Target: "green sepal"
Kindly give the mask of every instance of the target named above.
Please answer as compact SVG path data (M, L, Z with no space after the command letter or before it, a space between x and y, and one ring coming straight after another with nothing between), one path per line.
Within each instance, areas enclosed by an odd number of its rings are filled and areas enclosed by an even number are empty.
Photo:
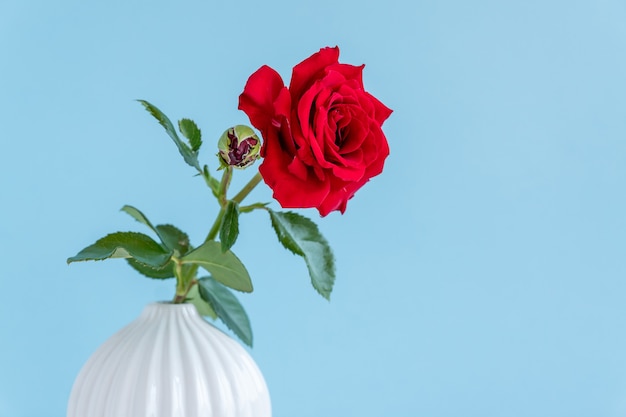
M204 177L206 183L209 187L211 190L213 195L217 198L219 198L220 187L220 183L217 179L210 175L210 173L207 165L204 165L203 172L203 179Z
M210 304L217 315L227 327L231 330L247 345L252 347L253 339L252 331L249 319L243 307L233 293L224 286L211 277L205 277L198 280L198 287L199 293L203 300Z
M223 284L233 289L244 292L253 292L253 287L250 277L246 269L239 259L230 251L222 252L220 243L215 241L208 241L181 258L182 264L196 264L208 271L217 280Z
M67 259L68 264L74 262L92 260L102 260L110 258L134 258L139 262L155 269L159 269L165 266L169 261L173 253L167 250L161 245L148 236L140 233L132 232L117 232L103 237L93 244L83 249L76 255Z
M201 135L201 130L197 126L193 120L188 119L181 119L178 123L181 134L188 139L190 147L193 152L198 152L202 144Z
M335 266L333 253L328 243L319 231L316 224L306 217L293 212L275 212L268 208L273 227L282 245L293 253L303 257L307 266L313 287L326 299L330 299L335 279Z
M211 305L207 301L203 300L199 292L199 285L193 285L189 291L187 295L186 302L190 303L194 305L198 311L200 315L212 318L214 320L218 318L217 314Z
M233 246L237 239L239 232L239 211L237 202L230 200L226 206L219 234L222 252L225 252Z
M183 157L186 163L201 172L201 169L197 157L197 152L193 150L179 138L175 129L168 117L155 106L144 100L138 100L155 119L162 125L177 147L180 153Z

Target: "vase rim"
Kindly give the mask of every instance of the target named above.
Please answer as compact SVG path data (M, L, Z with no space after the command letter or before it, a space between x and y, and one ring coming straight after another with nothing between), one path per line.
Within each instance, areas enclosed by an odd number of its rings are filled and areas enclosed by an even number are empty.
M172 301L168 301L162 300L164 301L158 301L150 302L146 305L148 306L152 306L150 305L158 306L175 308L180 307L186 307L191 306L196 307L191 303L186 303L188 302L182 303L173 303Z
M157 302L152 302L145 305L144 310L152 311L157 310L170 310L180 311L197 312L196 306L191 303L179 303L175 304L170 301L155 301Z

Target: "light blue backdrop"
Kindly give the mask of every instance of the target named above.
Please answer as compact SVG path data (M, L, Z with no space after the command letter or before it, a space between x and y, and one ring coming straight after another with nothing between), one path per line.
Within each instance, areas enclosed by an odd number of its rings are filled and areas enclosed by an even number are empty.
M342 62L365 65L365 87L395 111L384 127L392 149L384 173L355 195L344 217L335 213L324 219L309 211L331 243L338 259L338 281L330 304L312 291L303 262L281 249L262 212L243 218L243 237L234 248L252 272L256 293L240 297L251 316L256 337L253 355L269 382L275 417L416 416L626 416L626 4L622 1L390 1L374 3L330 0L268 2L4 0L0 4L0 258L2 262L0 316L0 417L63 417L71 385L82 364L105 339L137 316L147 302L170 298L173 285L141 278L120 261L66 265L65 259L104 234L117 230L140 230L140 226L118 210L125 204L136 205L157 223L171 222L188 231L195 242L203 238L215 213L205 187L180 158L170 140L134 99L149 99L173 118L191 117L199 123L208 143L228 126L248 121L235 107L247 77L262 64L272 65L288 80L293 65L324 46L340 45ZM258 201L270 200L270 192L262 187L253 194ZM201 160L216 166L209 146Z

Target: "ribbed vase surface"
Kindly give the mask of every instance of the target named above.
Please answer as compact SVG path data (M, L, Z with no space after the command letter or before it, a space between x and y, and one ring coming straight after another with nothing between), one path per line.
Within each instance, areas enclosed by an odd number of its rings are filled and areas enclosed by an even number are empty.
M138 318L106 341L90 358L81 370L74 384L69 400L67 417L272 417L269 394L262 374L249 354L237 342L205 321L191 304L154 303L147 306Z

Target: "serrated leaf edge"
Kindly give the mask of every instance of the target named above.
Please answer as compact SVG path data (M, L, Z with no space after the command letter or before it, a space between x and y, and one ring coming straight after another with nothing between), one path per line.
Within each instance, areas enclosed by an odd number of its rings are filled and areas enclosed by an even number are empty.
M267 209L271 219L272 226L276 233L280 243L291 252L304 258L311 279L311 283L315 290L325 299L330 300L330 296L332 292L336 278L335 273L335 268L334 255L328 242L320 232L318 226L310 219L292 211L280 212L276 212L270 209ZM286 234L283 226L279 221L277 214L288 216L292 215L304 220L310 224L319 241L309 241L321 245L327 251L331 262L330 268L327 272L330 277L330 289L322 288L317 285L317 281L314 279L314 275L310 260L306 253L291 236Z

